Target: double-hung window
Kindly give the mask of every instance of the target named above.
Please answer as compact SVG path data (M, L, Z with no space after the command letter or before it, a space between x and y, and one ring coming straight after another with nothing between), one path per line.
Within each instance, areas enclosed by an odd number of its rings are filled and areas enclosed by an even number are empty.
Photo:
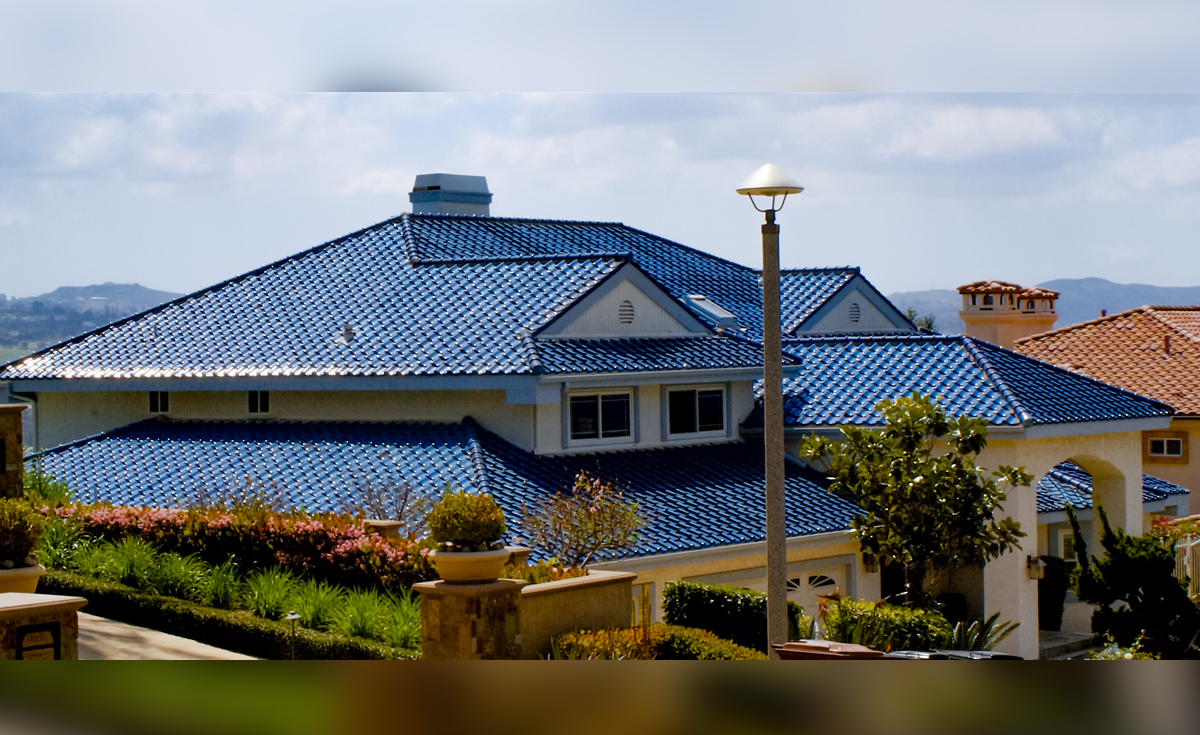
M632 437L632 393L628 390L621 391L602 391L573 393L568 395L568 436L570 443L615 442L629 441Z
M707 436L724 435L726 431L726 410L725 389L718 387L699 387L701 388L671 389L667 391L667 432L669 437Z

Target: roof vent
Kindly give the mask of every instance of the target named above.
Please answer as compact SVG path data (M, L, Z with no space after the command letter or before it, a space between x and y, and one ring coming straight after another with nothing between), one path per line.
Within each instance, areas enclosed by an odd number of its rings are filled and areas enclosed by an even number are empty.
M716 304L701 294L689 294L687 298L693 307L715 321L717 327L723 329L738 329L738 320L734 314Z
M635 314L634 306L631 301L625 300L620 303L618 310L619 323L628 325L633 323Z
M349 322L344 324L344 325L340 333L335 336L331 341L336 344L348 344L356 338L357 332Z
M855 302L850 304L849 309L849 321L852 323L858 323L860 319L860 308L859 303Z
M414 187L409 196L413 214L429 214L483 216L490 216L490 203L493 195L488 191L486 177L435 173L416 176Z

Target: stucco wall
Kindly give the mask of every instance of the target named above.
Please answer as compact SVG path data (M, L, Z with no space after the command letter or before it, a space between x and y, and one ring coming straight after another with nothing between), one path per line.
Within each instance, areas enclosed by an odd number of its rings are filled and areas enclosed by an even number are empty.
M1182 464L1144 459L1144 471L1148 474L1179 485L1195 492L1200 492L1200 455L1194 454L1200 450L1200 420L1192 419L1172 419L1169 431L1187 432L1188 454L1188 463Z
M662 434L662 416L663 406L661 385L631 386L635 394L637 433L629 441L618 444L563 446L563 402L538 404L536 409L537 423L537 439L534 451L539 454L558 454L587 453L609 449L650 448L721 442L740 439L740 425L754 408L753 385L751 381L735 381L728 383L698 383L694 385L729 387L730 436L715 437L671 438L664 442ZM669 387L690 387L692 383L678 383Z
M170 417L174 419L237 419L260 418L293 420L458 422L465 416L472 416L485 428L526 450L533 450L534 406L526 404L507 404L503 390L458 391L271 391L269 414L249 414L246 391L190 391L170 392ZM151 417L147 392L50 392L39 394L37 403L39 443L43 447L50 447Z

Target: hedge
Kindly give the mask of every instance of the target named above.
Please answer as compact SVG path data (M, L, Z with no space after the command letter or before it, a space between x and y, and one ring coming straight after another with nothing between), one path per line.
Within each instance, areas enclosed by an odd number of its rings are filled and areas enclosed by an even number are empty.
M652 624L645 640L641 628L633 628L593 631L581 631L564 635L554 642L556 657L567 659L684 660L766 660L765 654L720 638L705 630L670 625Z
M831 599L828 615L823 622L826 638L834 641L863 644L880 650L910 650L927 651L947 647L952 639L952 628L943 615L931 610L876 603L844 597Z
M705 630L733 643L763 652L767 652L767 594L729 586L683 582L667 582L664 588L663 607L663 619L667 624ZM801 630L808 631L811 622L798 602L788 601L788 636L791 641L802 637Z
M89 600L84 612L192 639L210 645L264 659L289 659L293 656L291 624L263 619L244 611L229 611L199 605L181 600L144 593L125 585L63 571L49 570L39 581L39 592L83 597ZM297 626L295 638L295 658L320 660L389 659L419 660L421 652L394 648L378 642L305 629Z

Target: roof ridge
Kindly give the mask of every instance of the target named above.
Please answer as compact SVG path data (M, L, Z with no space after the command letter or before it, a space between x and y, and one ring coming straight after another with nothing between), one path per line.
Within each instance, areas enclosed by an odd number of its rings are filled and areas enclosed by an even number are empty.
M541 374L545 373L545 369L541 361L537 346L537 341L534 339L531 331L527 329L523 329L518 332L518 336L530 367L530 372L535 375Z
M962 335L963 339L976 343L986 344L988 349L999 351L1023 360L1035 362L1045 366L1060 374L1085 380L1091 383L1139 400L1156 405L1169 411L1171 416L1176 413L1176 409L1169 404L1153 398L1092 377L1088 375L1061 367L1051 362L1040 360L1031 356L974 338Z
M1200 307L1191 307L1184 309L1173 307L1143 306L1146 314L1175 334L1178 335L1191 342L1200 343L1200 336L1194 336L1183 330L1160 314L1163 312L1174 310L1179 311L1200 311Z
M132 322L182 303L219 290L286 264L300 260L323 250L340 244L377 228L391 224L403 218L402 214L323 243L211 285L94 329L72 337L15 360L0 365L0 374L6 368L28 359L46 354L57 349L78 343L90 337Z
M492 489L489 470L484 450L479 435L478 430L482 428L470 415L463 417L461 425L465 430L467 435L468 459L471 465L472 478L481 493L493 494Z
M960 339L968 354L981 369L985 375L1009 402L1011 407L1017 414L1023 424L1028 425L1033 421L1034 417L999 373L992 361L983 352L978 346L975 339L961 334Z
M815 273L838 272L851 271L857 274L861 274L861 266L845 266L816 267L804 268L782 269L780 271L781 276L796 273Z
M1046 337L1113 320L1130 315L1136 312L1142 312L1153 307L1143 306L1135 308L1126 310L1115 314L1107 315L1093 319L1040 333L1035 334L1015 340L1013 344L1020 344L1029 342Z

